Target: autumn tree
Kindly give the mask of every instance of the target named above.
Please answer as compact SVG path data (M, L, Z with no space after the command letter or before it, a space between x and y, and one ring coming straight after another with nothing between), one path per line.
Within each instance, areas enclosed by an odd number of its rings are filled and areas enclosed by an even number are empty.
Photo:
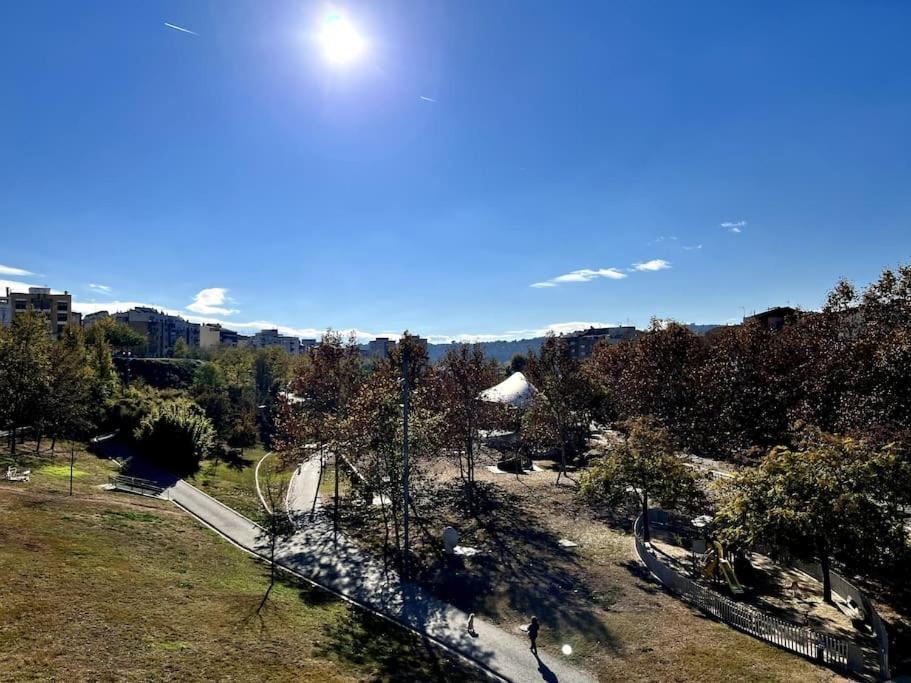
M275 447L285 462L293 462L303 456L303 447L309 443L316 443L321 451L328 445L334 453L335 480L334 529L338 530L339 510L338 490L340 453L348 447L348 440L341 427L346 417L349 404L363 373L360 351L354 336L344 341L341 335L330 330L323 337L320 343L310 351L307 362L297 364L289 386L291 394L279 407L276 419Z
M392 548L403 559L403 522L405 502L404 485L406 476L409 482L409 512L417 513L417 502L424 498L419 494L427 484L422 471L425 463L439 455L442 446L444 430L440 414L431 407L434 403L430 384L419 383L414 389L410 401L409 428L409 455L407 473L403 456L403 436L402 385L399 380L400 374L392 364L382 364L363 380L351 402L343 428L350 454L371 490L389 504L378 505L384 526L384 560L388 560L388 549Z
M263 486L263 495L266 506L263 516L259 541L265 548L266 556L269 566L269 584L257 608L257 613L263 609L275 585L277 574L276 554L279 544L294 532L294 527L285 508L285 502L287 490L287 484L284 480L271 473L264 475Z
M632 502L642 516L644 540L650 540L649 507L651 502L656 501L666 508L682 507L688 511L697 509L703 500L698 475L677 456L674 441L668 430L654 418L641 417L630 420L626 425L628 432L626 438L607 447L583 475L580 489L582 496L592 504L615 506Z
M446 429L448 439L459 455L460 474L466 485L469 508L474 511L476 449L477 435L485 405L478 400L478 394L498 382L500 370L496 361L486 358L480 346L476 345L460 345L449 349L439 366L437 394L441 400L440 409Z
M588 435L591 419L592 395L589 380L581 371L579 363L571 357L566 340L552 335L543 343L538 353L529 355L527 367L528 378L539 391L523 420L523 432L539 443L551 447L559 453L560 465L557 482L565 475L568 457L583 448Z
M779 447L771 450L758 468L747 470L725 485L725 499L715 518L721 536L727 543L749 550L761 550L782 558L794 557L808 561L818 561L822 570L824 599L831 603L830 567L835 560L862 571L872 563L887 564L901 555L906 543L903 509L911 497L911 473L907 459L891 446L875 449L851 438L832 436L816 432L806 435L798 449Z

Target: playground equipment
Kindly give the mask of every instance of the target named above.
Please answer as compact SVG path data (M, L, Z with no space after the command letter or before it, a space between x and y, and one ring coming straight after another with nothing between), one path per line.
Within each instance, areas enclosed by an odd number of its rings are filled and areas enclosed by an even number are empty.
M27 470L20 472L15 468L8 466L5 477L6 480L16 482L29 482L31 471Z
M703 570L704 575L708 578L717 578L719 573L727 583L732 593L739 596L745 592L743 587L738 580L733 568L729 561L724 558L723 548L720 542L713 541L703 557L705 562Z

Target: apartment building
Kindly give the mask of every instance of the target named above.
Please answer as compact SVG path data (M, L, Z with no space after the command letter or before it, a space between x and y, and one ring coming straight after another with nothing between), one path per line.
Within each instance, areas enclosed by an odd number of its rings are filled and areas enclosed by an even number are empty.
M67 292L56 294L52 293L50 288L40 287L30 287L27 292L13 292L8 288L6 289L5 304L0 303L0 318L4 325L10 325L15 316L24 313L30 309L43 315L46 321L49 333L55 340L71 320L72 312L72 296Z
M218 324L200 323L199 344L201 349L207 349L215 348L221 344L222 325Z
M249 344L254 348L258 348L278 347L283 348L289 353L293 355L299 355L301 351L301 343L299 338L279 334L278 329L264 329L254 335L250 339Z
M388 358L392 351L396 346L396 342L386 337L378 337L367 343L367 355L372 358L380 359L384 359Z
M127 325L146 337L147 342L146 355L150 357L167 357L173 354L174 347L178 339L183 339L189 346L196 347L200 346L200 325L188 321L179 316L172 315L147 307L137 307L125 312L117 313L113 316L116 321Z
M578 361L590 357L595 347L600 342L612 343L634 340L641 334L634 326L616 326L618 327L596 328L592 327L588 329L571 333L565 337L571 357Z
M9 296L0 296L0 326L7 327L11 324L12 318L12 313L10 305Z

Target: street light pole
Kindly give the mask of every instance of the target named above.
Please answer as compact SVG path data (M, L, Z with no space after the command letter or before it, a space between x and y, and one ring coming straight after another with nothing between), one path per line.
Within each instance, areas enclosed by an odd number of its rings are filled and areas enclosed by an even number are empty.
M403 408L403 500L404 504L403 513L403 544L404 548L402 561L403 569L403 575L407 577L409 550L410 546L409 539L409 437L408 433L409 421L409 401L408 346L403 343L402 348L403 380L403 396L402 400Z

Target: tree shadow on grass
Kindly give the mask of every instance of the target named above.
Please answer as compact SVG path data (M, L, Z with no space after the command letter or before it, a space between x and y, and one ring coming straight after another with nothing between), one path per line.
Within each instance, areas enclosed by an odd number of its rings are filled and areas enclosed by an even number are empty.
M491 482L476 482L475 515L469 515L465 493L459 481L437 488L431 497L435 511L448 510L462 518L449 520L463 535L461 544L480 547L481 554L468 558L438 554L424 558L427 567L419 579L439 597L470 613L496 612L496 599L505 600L511 609L525 615L535 615L558 638L562 629L584 634L588 639L602 643L616 651L617 643L596 612L598 605L586 583L575 553L561 547L558 543L559 538L545 526L537 523L535 513L529 510L521 497ZM438 525L444 520L433 519L432 523Z
M319 646L317 653L363 668L367 666L372 672L370 680L381 681L450 681L457 683L479 680L479 673L437 647L428 640L417 636L383 619L352 606L347 609L346 615L335 623L327 625L324 632L328 640Z

